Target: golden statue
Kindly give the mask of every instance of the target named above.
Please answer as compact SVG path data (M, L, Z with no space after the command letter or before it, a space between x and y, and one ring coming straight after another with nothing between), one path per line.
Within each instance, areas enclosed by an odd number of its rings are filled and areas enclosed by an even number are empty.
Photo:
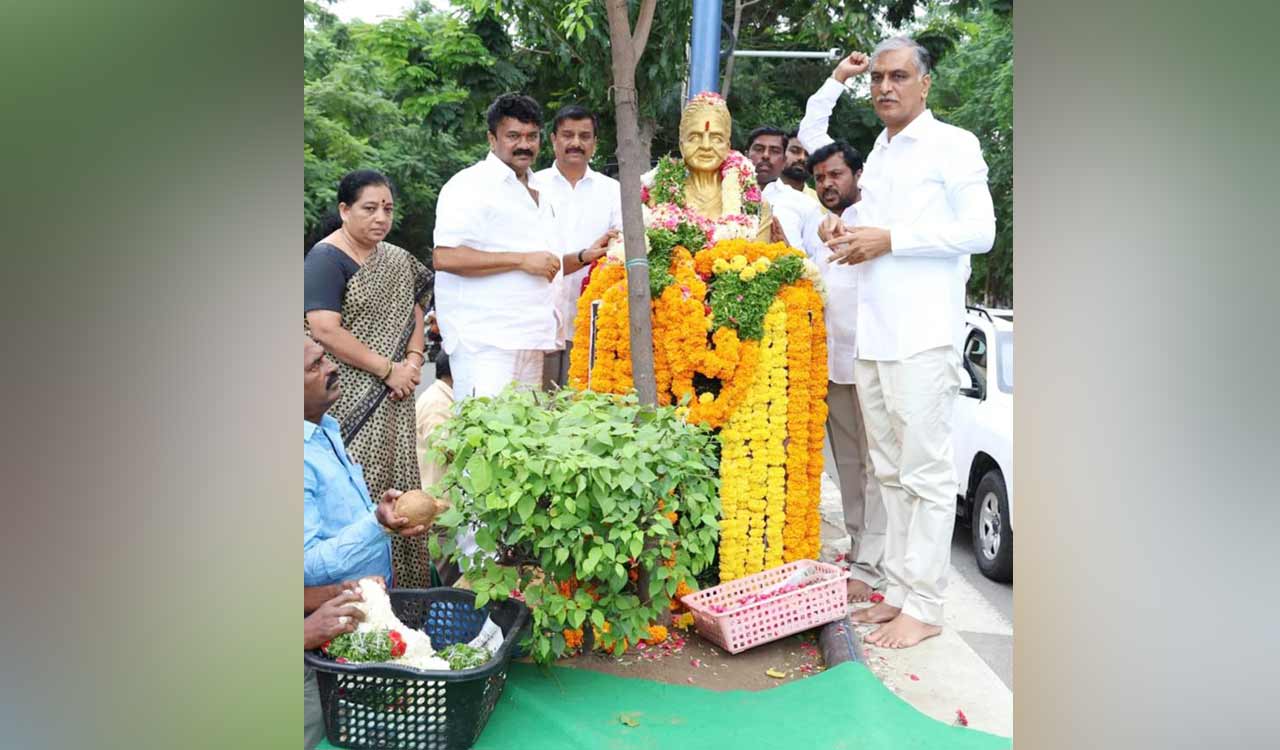
M725 100L717 95L702 94L690 101L682 113L680 124L680 150L688 175L684 193L686 205L689 209L709 219L718 219L725 215L742 213L741 196L736 199L737 205L725 206L725 195L734 196L733 191L726 191L723 184L722 167L729 156L732 119ZM761 203L758 228L755 240L768 243L771 238L771 211L767 202L755 196ZM739 153L736 157L749 164Z
M686 206L709 218L717 218L722 215L721 181L720 168L730 151L731 116L725 103L703 99L691 102L683 111L680 123L680 151L689 172L689 178L685 188Z
M680 223L690 219L707 232L709 244L732 237L767 243L783 240L780 229L775 228L770 206L763 200L751 160L730 148L732 119L724 99L715 93L705 92L693 98L682 112L679 130L680 159L664 155L656 167L642 177L645 227L674 229ZM619 261L625 258L623 238L619 234L609 243L609 257Z

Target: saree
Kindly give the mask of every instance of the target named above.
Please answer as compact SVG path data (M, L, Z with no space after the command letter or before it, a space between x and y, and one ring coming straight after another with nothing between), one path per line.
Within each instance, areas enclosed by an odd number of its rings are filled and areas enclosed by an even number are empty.
M340 423L344 444L353 461L362 465L370 496L376 503L387 489L409 490L421 488L416 443L415 399L392 400L389 388L375 375L346 364L329 354L339 367L340 397L328 413ZM404 359L414 327L413 305L429 308L433 291L434 273L404 249L381 241L364 265L347 282L342 305L341 325L372 351L396 361ZM425 534L411 539L392 535L392 565L396 587L423 588L430 587L430 561Z

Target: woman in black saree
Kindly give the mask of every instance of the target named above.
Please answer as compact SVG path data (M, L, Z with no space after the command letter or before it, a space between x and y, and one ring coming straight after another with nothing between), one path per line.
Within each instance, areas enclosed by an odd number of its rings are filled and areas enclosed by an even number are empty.
M424 363L424 310L430 306L434 273L404 249L382 241L391 229L394 207L392 185L384 175L369 169L348 173L339 183L338 198L342 225L312 247L304 262L304 301L305 329L338 362L341 395L329 412L340 424L346 448L353 461L362 465L370 496L377 498L387 489L407 490L421 488L416 449L414 392ZM430 563L424 536L411 538L392 537L393 571L397 587L424 588L430 586Z

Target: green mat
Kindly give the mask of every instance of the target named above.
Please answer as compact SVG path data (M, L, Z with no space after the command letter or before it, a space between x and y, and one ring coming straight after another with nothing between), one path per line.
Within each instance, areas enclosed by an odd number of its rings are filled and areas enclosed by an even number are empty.
M809 749L903 750L911 748L934 750L1003 750L1012 746L1008 738L947 725L921 714L881 684L865 666L848 661L819 674L769 690L717 692L703 688L616 677L580 669L555 668L545 671L529 664L513 663L503 695L474 750L665 750L682 747L787 750ZM636 723L635 727L622 723L621 715Z

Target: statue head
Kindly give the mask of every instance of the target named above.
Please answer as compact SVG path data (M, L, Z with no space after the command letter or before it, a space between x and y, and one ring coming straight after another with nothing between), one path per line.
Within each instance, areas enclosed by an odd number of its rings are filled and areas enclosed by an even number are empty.
M710 92L703 92L691 100L683 111L680 123L680 151L686 165L692 172L707 172L718 170L730 151L731 117L725 100L717 94Z

